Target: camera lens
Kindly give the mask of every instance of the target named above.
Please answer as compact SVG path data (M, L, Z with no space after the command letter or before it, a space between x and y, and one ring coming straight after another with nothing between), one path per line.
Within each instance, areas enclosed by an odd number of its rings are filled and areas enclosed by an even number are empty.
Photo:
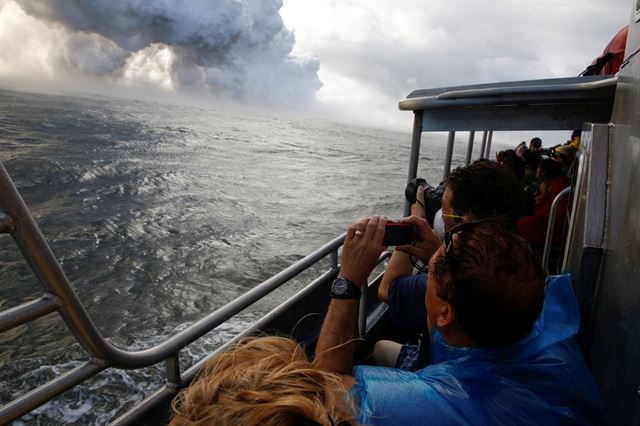
M437 188L429 185L425 179L417 178L408 182L408 183L405 189L405 198L412 204L416 202L417 192L418 187L420 186L424 187L424 206L425 216L430 226L433 226L434 215L441 207L441 202L444 191L444 183L441 183Z
M428 186L426 180L421 178L416 178L409 181L406 186L405 191L405 198L412 204L416 202L417 190L419 186Z

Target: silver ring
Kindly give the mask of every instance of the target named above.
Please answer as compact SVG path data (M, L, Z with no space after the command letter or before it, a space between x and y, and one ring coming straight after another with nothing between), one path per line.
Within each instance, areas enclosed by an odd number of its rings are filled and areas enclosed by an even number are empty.
M363 235L364 233L363 231L357 230L355 231L355 235L360 236L358 235Z

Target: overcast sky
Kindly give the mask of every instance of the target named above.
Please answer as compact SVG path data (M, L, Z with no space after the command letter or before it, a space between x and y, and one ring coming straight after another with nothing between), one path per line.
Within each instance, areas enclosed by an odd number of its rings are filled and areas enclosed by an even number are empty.
M412 115L397 110L397 103L414 89L472 83L574 76L580 73L629 20L633 0L444 1L337 1L285 0L281 8L280 0L205 0L185 1L87 0L77 4L69 0L0 0L0 87L50 91L70 90L172 99L232 99L239 102L299 110L357 124L410 131Z

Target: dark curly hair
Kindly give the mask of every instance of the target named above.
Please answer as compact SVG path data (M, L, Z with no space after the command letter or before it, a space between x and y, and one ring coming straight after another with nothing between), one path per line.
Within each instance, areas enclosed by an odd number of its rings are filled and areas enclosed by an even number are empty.
M439 296L450 303L455 314L458 325L463 332L478 345L491 348L499 348L507 346L519 340L529 332L541 310L544 297L544 283L541 272L527 242L505 227L504 223L497 220L482 223L455 234L453 238L453 246L449 254L442 254L436 258L433 272L438 283L436 291Z
M446 180L446 185L453 191L452 206L455 213L461 215L470 214L479 219L503 214L509 218L508 226L514 226L518 218L522 215L525 204L525 194L521 184L516 177L502 166L498 164L486 161L476 161L468 166L457 168L451 172Z

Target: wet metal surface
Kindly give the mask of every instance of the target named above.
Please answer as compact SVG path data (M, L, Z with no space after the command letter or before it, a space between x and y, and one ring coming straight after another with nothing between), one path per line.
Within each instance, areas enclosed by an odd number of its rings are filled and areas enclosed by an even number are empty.
M628 425L640 425L640 400L637 395L640 382L640 221L638 214L640 207L640 114L640 55L635 55L620 72L613 115L615 125L612 129L610 147L608 207L604 249L604 260L600 274L599 292L588 361L604 394L613 424ZM640 23L630 23L626 53L633 52L640 46Z

